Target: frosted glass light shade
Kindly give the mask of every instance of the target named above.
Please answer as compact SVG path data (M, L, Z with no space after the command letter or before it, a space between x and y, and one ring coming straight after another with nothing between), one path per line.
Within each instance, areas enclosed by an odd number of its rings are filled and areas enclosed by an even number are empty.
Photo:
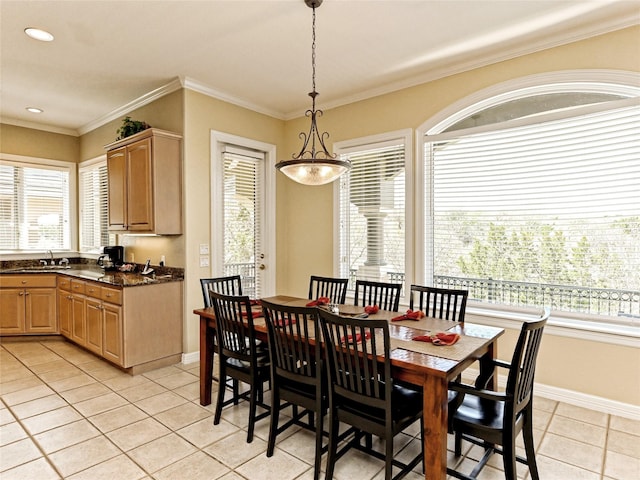
M333 182L341 175L350 169L350 163L346 161L336 160L319 160L303 159L299 160L280 161L275 167L288 177L298 183L306 185L322 185Z

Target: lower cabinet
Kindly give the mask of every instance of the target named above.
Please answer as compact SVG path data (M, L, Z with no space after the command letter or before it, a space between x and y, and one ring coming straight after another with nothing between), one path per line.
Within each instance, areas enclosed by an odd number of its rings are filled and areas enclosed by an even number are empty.
M56 303L56 275L10 275L0 277L0 335L46 334L58 332L58 320Z
M145 370L144 366L155 365L163 360L178 362L182 353L182 282L162 283L124 288L112 286L104 286L97 282L78 280L60 275L58 285L58 309L60 332L65 337L110 361L133 372Z

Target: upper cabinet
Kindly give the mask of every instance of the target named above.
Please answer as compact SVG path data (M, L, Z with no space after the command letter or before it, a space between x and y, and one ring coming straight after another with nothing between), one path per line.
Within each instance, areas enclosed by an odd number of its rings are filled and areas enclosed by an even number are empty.
M170 234L182 234L182 175L181 136L175 133L152 128L107 145L108 191L108 202L109 230L141 233Z

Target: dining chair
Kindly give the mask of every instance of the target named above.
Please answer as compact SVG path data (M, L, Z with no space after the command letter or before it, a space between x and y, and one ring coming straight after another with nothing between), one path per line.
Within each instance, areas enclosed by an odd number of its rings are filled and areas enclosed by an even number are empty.
M223 407L232 403L237 405L240 399L249 400L249 412L247 442L252 443L255 422L269 415L270 407L263 402L264 383L269 381L270 377L269 355L267 349L256 339L253 316L249 296L232 296L221 294L211 291L210 295L216 318L216 333L218 345L220 378L217 401L214 418L214 425L219 424ZM231 399L224 401L226 387L228 377L249 385L249 390L243 393L237 392L235 388ZM264 413L257 414L257 406L266 409Z
M348 279L327 277L315 276L311 275L310 280L308 298L311 300L315 300L321 297L326 297L330 299L331 303L343 304L346 302L346 298Z
M427 316L434 318L450 320L464 323L464 319L468 294L468 290L454 289L447 289L434 287L415 285L411 285L410 290L409 308L412 310L416 309L424 311Z
M545 325L550 315L550 309L546 308L538 320L523 323L510 363L499 360L493 360L495 373L495 367L505 368L508 372L506 388L504 392L497 392L486 389L486 385L468 385L457 382L451 382L449 388L464 398L455 411L451 411L452 420L451 424L455 436L454 445L455 456L460 456L462 439L483 447L486 452L468 476L452 469L447 472L451 475L466 480L475 479L494 452L502 455L506 480L517 480L516 461L526 464L529 469L531 479L540 480L536 462L533 435L533 391L536 362ZM516 437L522 431L526 455L526 459L516 455Z
M385 461L385 480L398 479L403 477L423 460L423 450L406 464L394 457L393 441L395 436L416 422L420 422L421 436L423 431L423 398L420 392L397 385L391 375L389 323L382 319L358 319L343 317L319 308L319 321L322 331L325 358L328 364L329 418L329 437L326 479L331 480L337 460L350 448L355 448ZM355 427L357 434L338 451L338 432L340 422ZM386 441L384 453L372 449L370 445L362 445L361 440L367 435L374 435ZM392 466L400 467L401 471L392 478Z
M355 290L354 305L359 306L377 305L380 309L397 312L399 309L399 305L402 287L402 284L371 281L365 280L356 280Z
M211 291L227 295L242 295L241 275L234 275L232 276L226 276L210 278L201 278L200 281L203 297L204 308L212 307L212 305L209 293ZM212 361L215 363L215 355L218 351L214 335L214 342L212 350L214 353ZM234 394L237 395L238 383L234 379L233 383L234 387ZM218 378L214 375L212 375L212 380L218 381Z
M242 287L240 275L233 275L231 276L226 276L211 278L201 278L200 280L205 308L212 306L209 294L209 290L226 295L242 296Z
M323 448L322 444L323 432L323 420L328 407L326 378L323 372L321 349L321 342L313 340L319 331L317 316L318 308L287 306L281 305L262 300L262 306L268 330L268 340L271 368L271 417L267 449L267 457L271 457L274 452L276 436L292 426L297 425L315 431L315 449L314 480L318 480L320 476L320 465ZM292 418L282 425L278 426L281 402L292 406L293 412ZM304 415L308 415L308 422L301 422Z

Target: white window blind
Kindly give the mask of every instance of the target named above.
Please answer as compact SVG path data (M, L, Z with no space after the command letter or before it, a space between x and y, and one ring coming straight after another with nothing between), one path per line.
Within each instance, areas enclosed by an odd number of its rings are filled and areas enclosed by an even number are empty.
M339 268L341 277L350 279L349 290L355 289L355 279L403 283L405 269L405 146L397 140L378 144L364 145L341 154L341 158L351 160L352 169L340 178L339 191L339 215L340 227L339 251Z
M80 168L79 173L80 203L80 252L100 252L103 246L111 244L108 229L108 189L106 160L95 164Z
M261 202L263 197L264 153L232 146L226 146L223 151L224 173L224 198L223 202L224 228L224 275L241 275L243 294L255 298L259 298L261 291L260 269L256 267L260 264L262 252L262 207Z
M632 106L545 122L466 135L447 134L446 140L427 140L425 157L428 161L425 182L433 187L432 197L427 196L426 212L432 213L432 243L432 251L427 252L425 270L433 275L426 280L440 286L470 288L470 297L483 302L530 306L548 305L557 310L613 316L619 319L640 318L640 107Z
M3 163L0 168L0 249L12 251L23 250L66 250L70 248L70 219L69 188L70 174L68 168L54 168L38 167L16 164Z

